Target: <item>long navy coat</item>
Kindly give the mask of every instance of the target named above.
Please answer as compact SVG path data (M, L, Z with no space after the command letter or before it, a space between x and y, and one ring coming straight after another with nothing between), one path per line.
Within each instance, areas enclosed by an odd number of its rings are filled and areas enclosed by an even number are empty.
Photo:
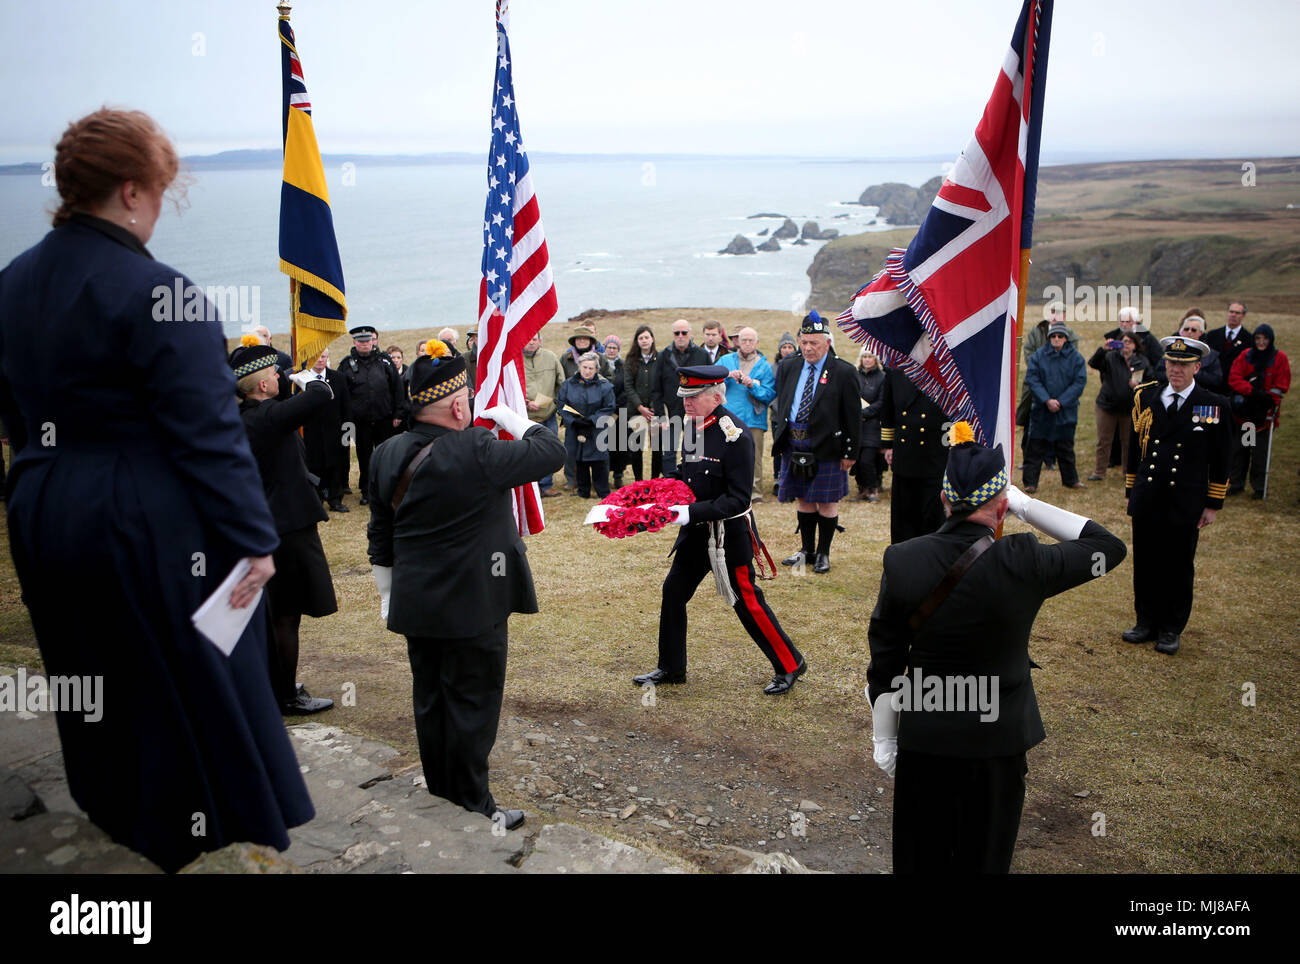
M1025 378L1025 385L1033 397L1029 426L1029 437L1051 441L1068 441L1074 438L1078 417L1079 400L1087 382L1087 368L1081 354L1068 341L1059 352L1049 344L1039 349L1030 359ZM1054 413L1048 410L1047 402L1054 398L1060 402L1060 409Z
M238 840L288 847L287 828L311 820L313 810L269 683L264 600L229 658L196 632L189 617L241 557L271 554L278 541L237 407L219 321L154 320L167 307L153 293L190 282L150 256L134 237L110 223L78 215L0 271L0 412L13 434L15 454L7 508L11 549L48 676L102 676L102 719L88 722L83 713L60 712L57 718L71 794L99 827L169 871L200 854Z
M602 450L599 445L600 435L615 413L615 390L609 381L598 375L590 382L584 381L578 372L562 383L557 402L560 418L565 427L566 450L572 458L580 461L597 462L609 459L609 448ZM566 411L566 407L577 411L580 415ZM579 442L579 435L587 441ZM609 439L610 448L615 440Z

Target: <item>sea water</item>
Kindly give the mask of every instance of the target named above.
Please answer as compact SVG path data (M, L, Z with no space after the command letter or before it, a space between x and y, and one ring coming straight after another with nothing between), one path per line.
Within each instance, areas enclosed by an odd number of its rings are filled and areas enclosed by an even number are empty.
M866 187L893 180L917 186L942 171L939 162L896 162L777 158L684 158L537 156L530 159L556 286L560 321L591 308L726 307L803 311L809 291L808 268L822 241L744 256L718 255L737 233L761 243L760 230L774 231L782 222L748 218L767 211L849 234L886 229L872 208L852 204ZM382 331L417 327L466 326L476 321L486 175L486 163L476 160L394 165L358 158L326 169L348 300L349 324L371 324ZM257 286L260 318L225 320L228 336L260 323L277 332L288 329L288 282L278 270L279 169L272 167L226 170L195 167L183 212L165 205L149 247L154 256L203 286ZM43 237L58 195L37 173L0 176L0 266ZM816 305L826 314L844 306Z

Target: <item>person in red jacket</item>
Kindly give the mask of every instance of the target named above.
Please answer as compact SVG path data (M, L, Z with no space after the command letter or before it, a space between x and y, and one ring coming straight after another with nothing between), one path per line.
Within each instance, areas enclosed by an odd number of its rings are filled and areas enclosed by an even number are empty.
M1272 431L1279 423L1281 399L1290 388L1291 375L1287 355L1276 348L1272 327L1261 323L1253 333L1254 348L1239 353L1232 365L1228 379L1238 431L1232 454L1228 495L1242 493L1248 465L1254 499L1263 499L1267 484L1268 457Z

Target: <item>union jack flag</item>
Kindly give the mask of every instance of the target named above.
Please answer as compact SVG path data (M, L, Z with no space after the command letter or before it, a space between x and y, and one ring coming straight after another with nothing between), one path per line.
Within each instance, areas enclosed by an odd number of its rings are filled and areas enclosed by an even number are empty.
M479 352L477 358L475 409L479 424L494 424L480 417L484 409L502 403L527 416L522 365L522 348L557 312L557 302L546 242L526 152L523 148L513 88L508 37L508 0L497 0L497 66L493 100L491 148L488 159L488 187L483 227L484 243L479 299ZM542 531L544 521L536 482L515 490L514 511L521 535ZM498 429L500 438L512 437Z
M899 368L953 418L969 421L980 444L1001 446L1009 459L1013 450L1014 366L1021 254L1031 246L1043 102L1053 0L1025 0L1009 49L976 132L947 175L932 206L907 249L894 249L886 259L884 269L858 291L837 322L855 341L864 342L887 365Z

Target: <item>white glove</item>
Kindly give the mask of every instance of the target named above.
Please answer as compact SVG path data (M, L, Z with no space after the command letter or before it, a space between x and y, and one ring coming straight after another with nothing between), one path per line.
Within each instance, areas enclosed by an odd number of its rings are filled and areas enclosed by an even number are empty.
M689 523L689 505L677 505L669 507L676 515L672 521L679 525L684 525Z
M299 390L305 391L307 382L317 380L314 373L308 370L304 370L288 376L288 380L299 388Z
M1089 520L1085 517L1039 500L1031 498L1014 485L1008 485L1007 490L1009 510L1019 518L1058 541L1069 541L1078 539L1084 527Z
M900 712L894 701L895 692L886 692L877 698L872 708L873 714L873 759L877 766L891 778L895 776L896 760L898 749L897 731ZM863 692L869 698L869 689Z
M376 586L381 597L381 618L386 621L388 617L392 585L392 567L372 565L372 570Z
M522 438L525 432L535 424L527 418L505 405L496 405L483 411L481 416L493 420L501 428L517 439Z

